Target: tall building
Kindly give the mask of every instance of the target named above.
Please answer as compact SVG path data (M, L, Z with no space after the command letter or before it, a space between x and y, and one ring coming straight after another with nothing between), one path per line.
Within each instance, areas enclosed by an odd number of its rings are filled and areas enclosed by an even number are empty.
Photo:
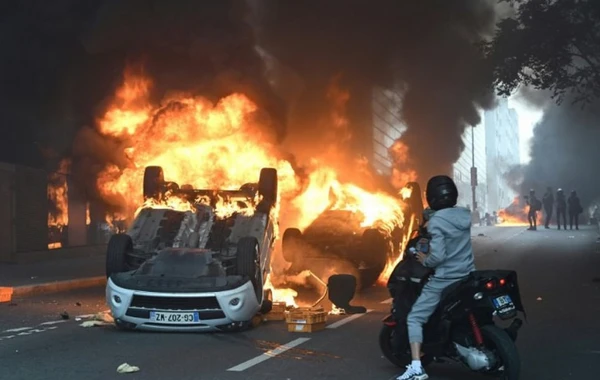
M488 191L488 201L490 210L498 210L509 206L513 200L516 193L509 186L506 176L511 167L520 163L520 143L519 138L518 117L516 111L508 106L508 101L505 99L500 99L497 107L493 110L485 112L486 144L487 153Z
M406 130L406 126L401 119L401 109L402 95L400 90L386 89L378 87L373 89L372 98L372 113L373 117L372 126L372 157L371 161L373 166L378 173L385 176L390 176L392 171L392 161L389 153L389 149L392 145L402 134Z
M486 132L485 124L483 121L477 127L467 127L464 132L462 137L464 149L456 163L453 166L453 178L457 185L459 192L458 204L461 206L467 206L472 209L473 207L473 197L471 177L471 168L475 166L477 173L477 179L476 194L477 208L481 216L488 211L487 188ZM485 115L482 114L482 120Z

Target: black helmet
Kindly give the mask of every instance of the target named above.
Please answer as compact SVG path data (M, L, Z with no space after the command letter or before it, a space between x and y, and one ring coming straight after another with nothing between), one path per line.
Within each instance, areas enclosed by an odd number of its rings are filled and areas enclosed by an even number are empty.
M457 188L454 182L449 176L442 175L431 177L427 184L426 193L427 201L431 209L436 211L447 208L453 207L457 204L458 192Z

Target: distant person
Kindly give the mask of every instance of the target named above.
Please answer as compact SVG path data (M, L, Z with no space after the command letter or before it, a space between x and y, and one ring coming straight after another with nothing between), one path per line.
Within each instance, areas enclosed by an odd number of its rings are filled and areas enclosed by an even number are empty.
M496 211L493 211L493 223L496 224L498 223L498 215Z
M552 218L554 202L554 198L551 187L548 187L546 192L543 197L542 200L543 205L546 216L545 223L545 228L547 229L551 228L549 226Z
M573 230L573 221L575 224L576 230L579 230L578 225L579 214L583 213L583 209L581 205L580 200L575 190L573 190L568 198L569 218L570 229ZM566 225L565 228L566 230Z
M537 212L542 208L541 202L535 195L535 190L531 189L527 198L526 196L527 203L529 207L528 218L530 226L528 230L533 230L533 231L537 230Z
M560 187L557 191L556 196L556 210L558 230L562 229L561 228L561 216L562 216L564 228L565 230L567 229L566 214L566 208L567 208L565 196L563 191Z

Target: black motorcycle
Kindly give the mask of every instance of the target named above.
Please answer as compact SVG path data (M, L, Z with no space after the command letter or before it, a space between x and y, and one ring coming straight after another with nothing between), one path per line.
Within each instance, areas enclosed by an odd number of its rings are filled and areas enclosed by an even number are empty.
M444 290L440 304L427 323L423 326L424 338L421 361L424 366L432 362L456 361L464 364L473 371L490 374L503 379L518 380L520 371L520 359L515 343L522 320L516 317L518 311L524 312L519 291L516 272L508 270L484 270L472 272L468 277L453 284ZM401 367L407 366L411 361L411 357L406 320L407 315L425 283L433 273L430 269L424 267L416 260L415 251L425 251L429 241L425 228L421 227L407 245L403 260L398 264L388 282L388 288L393 299L392 313L383 320L383 325L379 338L380 347L385 357L394 364ZM511 319L511 324L504 328L497 326L494 316L508 324Z

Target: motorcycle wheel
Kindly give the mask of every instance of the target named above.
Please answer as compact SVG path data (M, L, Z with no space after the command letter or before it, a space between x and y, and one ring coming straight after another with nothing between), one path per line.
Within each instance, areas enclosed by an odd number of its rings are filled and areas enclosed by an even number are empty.
M391 326L383 325L379 335L379 345L384 357L397 366L403 368L410 364L412 360L408 339L403 339L402 348L399 352L394 352L392 341L395 340L396 328ZM432 359L429 355L425 355L421 358L421 362L424 367L431 363Z
M481 326L481 330L486 348L491 350L496 353L500 360L498 367L503 367L503 370L497 370L493 373L499 378L506 380L518 380L520 375L520 358L515 344L504 330L494 325Z

